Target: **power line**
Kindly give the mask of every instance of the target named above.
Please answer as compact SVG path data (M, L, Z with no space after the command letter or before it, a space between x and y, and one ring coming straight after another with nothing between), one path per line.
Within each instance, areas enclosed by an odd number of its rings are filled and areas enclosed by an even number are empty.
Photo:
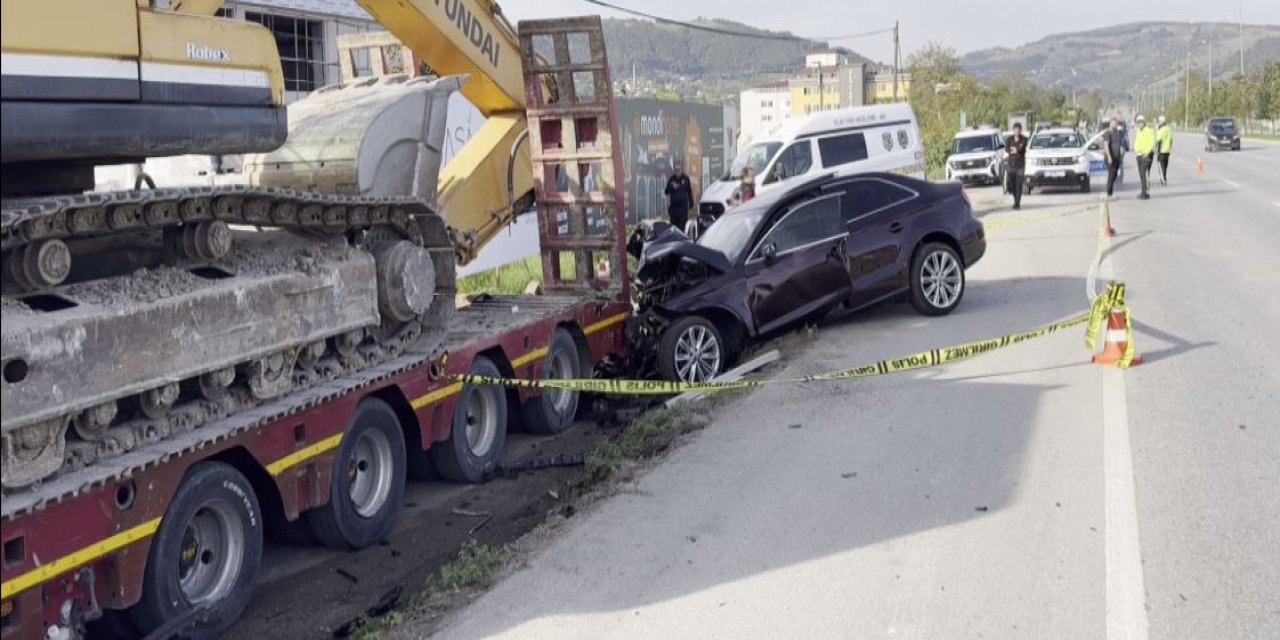
M810 38L788 34L766 33L753 33L720 28L691 22L672 19L624 7L602 0L584 0L585 2L628 14L653 20L657 22L720 35L778 41L789 41L812 42L849 40L891 33L894 31L893 27L854 34L835 36Z

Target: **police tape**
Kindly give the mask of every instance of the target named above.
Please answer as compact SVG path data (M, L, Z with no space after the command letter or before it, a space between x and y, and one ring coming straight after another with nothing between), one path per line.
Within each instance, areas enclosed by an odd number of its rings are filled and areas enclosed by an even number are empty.
M1083 213L1100 209L1100 205L1090 205L1085 207L1070 210L1063 212L1003 219L983 224L984 230L988 232L1029 225L1050 220L1077 215Z
M1114 290L1120 286L1119 301L1123 302L1123 284L1112 283L1106 295L1100 296L1090 310L1063 320L1021 332L919 352L895 358L881 360L846 369L792 378L699 382L623 379L568 379L550 378L537 380L493 377L470 374L452 375L453 379L464 384L493 385L516 388L555 389L614 395L670 395L694 391L711 392L779 385L869 378L929 368L979 357L1015 345L1038 339L1083 324L1087 324L1086 341L1096 340L1101 323L1111 309L1110 304L1116 300Z

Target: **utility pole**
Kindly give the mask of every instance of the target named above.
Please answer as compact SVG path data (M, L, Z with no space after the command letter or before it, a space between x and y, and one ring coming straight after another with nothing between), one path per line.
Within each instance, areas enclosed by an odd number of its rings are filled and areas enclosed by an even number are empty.
M1214 43L1212 25L1210 28L1208 62L1208 108L1211 114L1212 112L1213 82L1213 51Z
M1190 44L1189 42L1187 52L1185 70L1185 78L1184 87L1185 91L1184 108L1184 127L1191 128L1189 117L1189 109L1191 94L1189 80L1190 56Z
M1240 11L1239 32L1240 54L1240 71L1241 77L1245 75L1244 49L1243 30L1243 0L1240 0Z
M894 56L893 79L893 98L894 102L898 102L900 55L899 21L895 21L894 34Z

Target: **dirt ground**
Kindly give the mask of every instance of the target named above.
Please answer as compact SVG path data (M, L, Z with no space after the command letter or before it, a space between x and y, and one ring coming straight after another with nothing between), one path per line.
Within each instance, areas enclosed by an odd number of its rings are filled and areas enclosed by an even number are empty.
M572 466L523 471L497 476L484 485L454 485L441 482L409 482L404 513L394 534L383 544L359 551L342 552L270 542L264 556L262 575L253 600L237 626L225 636L231 640L245 640L265 638L330 638L335 630L358 617L398 586L406 599L422 588L428 576L453 559L467 539L495 547L517 540L553 514L571 517L573 508L566 503L583 470ZM621 428L584 421L557 437L536 437L519 433L509 433L504 466L563 455L588 454L597 444ZM489 517L461 515L454 512L489 513Z

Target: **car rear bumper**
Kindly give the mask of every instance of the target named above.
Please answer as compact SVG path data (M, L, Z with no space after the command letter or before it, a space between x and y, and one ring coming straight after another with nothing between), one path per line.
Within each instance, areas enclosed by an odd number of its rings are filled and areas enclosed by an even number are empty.
M964 262L965 268L969 268L981 259L985 254L987 246L987 242L985 238L985 230L981 222L975 221L974 227L967 232L961 239L961 248L962 258Z

